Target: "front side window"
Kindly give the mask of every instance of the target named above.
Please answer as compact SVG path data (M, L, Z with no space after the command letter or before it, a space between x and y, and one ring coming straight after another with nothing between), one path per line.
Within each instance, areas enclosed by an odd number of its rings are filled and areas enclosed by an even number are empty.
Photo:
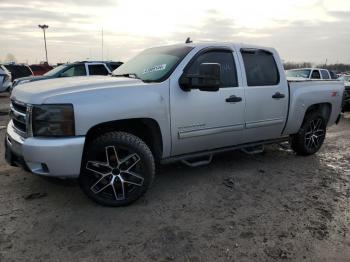
M164 47L160 47L148 49L142 52L138 55L122 65L112 72L114 76L131 74L135 75L139 78L144 81L152 81L157 82L164 81L173 71L176 67L182 60L193 48L189 46L168 46Z
M311 79L321 79L321 78L320 74L318 70L313 70L312 74L311 75Z
M82 76L86 76L86 72L85 65L83 64L77 64L79 65L74 65L62 73L61 76L64 77Z
M327 70L321 70L322 78L325 79L330 79L329 75Z
M97 64L93 65L88 65L89 69L89 74L92 75L108 75L109 72L108 71L104 65L102 64Z
M264 50L254 49L243 49L241 51L244 63L248 86L271 86L279 84L280 76L279 78L279 73L273 54L269 52Z
M221 83L220 87L237 87L238 85L236 68L232 52L230 51L223 51L217 50L219 51L209 51L198 56L194 62L190 66L187 71L188 74L195 75L199 74L199 67L201 63L216 63L220 64L221 68Z

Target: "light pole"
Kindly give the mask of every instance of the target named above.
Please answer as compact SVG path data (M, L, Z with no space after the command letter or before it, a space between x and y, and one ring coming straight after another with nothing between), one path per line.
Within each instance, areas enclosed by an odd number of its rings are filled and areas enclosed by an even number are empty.
M48 63L47 49L46 40L46 36L45 32L47 28L48 30L49 26L44 24L42 25L38 25L38 27L42 29L44 34L45 51L46 55L46 62Z

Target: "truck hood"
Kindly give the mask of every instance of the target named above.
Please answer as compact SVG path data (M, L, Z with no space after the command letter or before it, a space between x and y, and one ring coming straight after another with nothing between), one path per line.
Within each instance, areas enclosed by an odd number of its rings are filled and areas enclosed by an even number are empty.
M52 77L46 76L29 76L25 77L18 78L14 81L22 82L20 81L28 81L26 80L30 81L43 80L51 78Z
M138 79L135 79L123 77L99 76L88 77L84 76L82 77L73 77L49 79L44 81L35 81L19 85L14 89L12 93L11 98L25 103L36 104L41 104L46 102L44 101L51 97L62 95L80 92L85 92L93 90L100 89L132 86L141 85L145 85L147 84Z

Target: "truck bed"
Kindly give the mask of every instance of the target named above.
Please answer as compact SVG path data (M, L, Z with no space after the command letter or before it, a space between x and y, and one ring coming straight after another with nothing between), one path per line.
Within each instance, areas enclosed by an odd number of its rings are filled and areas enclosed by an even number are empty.
M285 129L283 133L286 134L294 134L298 131L302 123L305 112L311 105L323 103L329 104L330 108L330 114L328 123L328 127L334 124L341 112L342 104L342 99L344 91L344 83L337 80L314 80L288 79L289 91L289 111Z

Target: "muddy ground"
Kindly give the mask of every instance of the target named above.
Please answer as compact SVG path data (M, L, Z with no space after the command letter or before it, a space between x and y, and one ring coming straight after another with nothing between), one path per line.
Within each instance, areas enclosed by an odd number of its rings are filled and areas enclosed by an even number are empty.
M74 181L59 181L44 179L5 164L3 145L0 150L0 261L280 261L350 261L350 201L350 115L346 115L339 125L329 129L325 145L317 155L306 157L298 157L287 148L277 145L266 147L265 153L251 156L238 151L215 156L211 165L191 169L178 163L162 167L151 190L141 199L132 206L121 208L109 208L98 206L87 199ZM3 141L7 116L0 115L0 140ZM7 109L8 97L0 97L0 111Z

